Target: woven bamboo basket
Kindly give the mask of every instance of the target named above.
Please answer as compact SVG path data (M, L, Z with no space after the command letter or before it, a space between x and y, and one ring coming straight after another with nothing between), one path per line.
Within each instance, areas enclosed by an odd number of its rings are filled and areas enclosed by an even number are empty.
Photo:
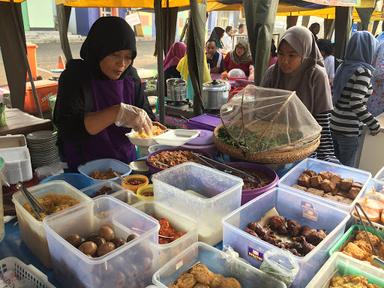
M247 152L241 149L228 144L223 142L218 136L218 132L222 125L215 127L214 134L214 142L218 150L221 152L237 159L253 162L269 164L286 164L305 159L306 158L316 151L320 143L320 134L313 138L309 140L298 142L293 145L284 146L283 148L260 152Z

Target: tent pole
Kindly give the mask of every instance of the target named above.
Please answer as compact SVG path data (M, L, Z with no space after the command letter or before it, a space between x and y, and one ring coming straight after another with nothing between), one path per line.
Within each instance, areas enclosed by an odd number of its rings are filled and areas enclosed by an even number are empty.
M56 6L58 18L58 22L59 32L61 47L67 62L73 58L68 38L68 28L69 20L71 13L71 7L64 6L63 4L56 5Z
M31 84L32 92L36 108L39 116L44 119L39 101L36 90L29 63L27 57L27 53L25 43L22 38L21 34L23 31L22 26L17 16L17 13L15 4L14 0L11 0L11 11L15 26L17 28L18 34L18 40L19 42L24 44L25 45L21 45L23 52L23 58L26 65L28 77Z
M157 92L158 96L159 114L159 121L164 124L165 118L165 90L164 83L165 83L164 79L163 58L164 45L164 41L160 41L163 39L162 30L163 32L162 23L163 25L162 16L162 1L154 0L155 15L156 35L157 64L158 73Z
M352 27L352 7L336 7L335 24L335 58L343 59L346 46L350 36Z

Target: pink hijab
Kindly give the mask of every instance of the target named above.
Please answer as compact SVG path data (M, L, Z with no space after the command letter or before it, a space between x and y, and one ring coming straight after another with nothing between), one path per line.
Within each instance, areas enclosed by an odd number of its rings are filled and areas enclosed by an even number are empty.
M171 67L173 66L177 66L177 65L182 57L185 55L187 47L183 42L175 42L170 48L164 60L164 70L166 70Z

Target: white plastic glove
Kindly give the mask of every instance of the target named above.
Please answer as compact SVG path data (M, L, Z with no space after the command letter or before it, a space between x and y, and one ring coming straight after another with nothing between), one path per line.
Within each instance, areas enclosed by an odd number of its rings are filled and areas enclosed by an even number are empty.
M144 131L145 133L150 134L152 127L152 122L145 110L129 104L121 103L119 111L115 120L115 126L123 126L128 128L132 128L134 130L138 132Z

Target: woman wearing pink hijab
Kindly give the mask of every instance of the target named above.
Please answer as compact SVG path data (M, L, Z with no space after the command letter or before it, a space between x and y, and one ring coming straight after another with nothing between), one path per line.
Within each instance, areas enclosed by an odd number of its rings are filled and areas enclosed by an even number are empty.
M181 78L179 71L176 70L176 66L177 66L181 58L185 55L187 47L186 46L183 42L175 42L170 48L164 60L164 72L165 80L169 79L170 78Z

